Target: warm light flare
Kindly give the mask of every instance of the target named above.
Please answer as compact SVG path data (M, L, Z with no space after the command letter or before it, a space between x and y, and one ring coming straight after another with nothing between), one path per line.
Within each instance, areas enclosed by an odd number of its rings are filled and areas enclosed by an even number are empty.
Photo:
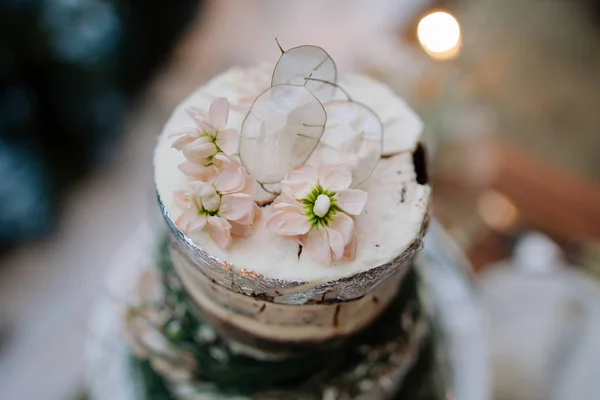
M515 205L508 197L501 193L492 190L488 190L479 197L477 207L478 212L482 220L491 228L500 231L507 231L514 225L518 218L518 211Z
M422 18L418 25L417 32L418 39L425 51L433 58L443 60L455 58L459 53L462 41L460 27L456 19L450 13L439 11L430 14Z

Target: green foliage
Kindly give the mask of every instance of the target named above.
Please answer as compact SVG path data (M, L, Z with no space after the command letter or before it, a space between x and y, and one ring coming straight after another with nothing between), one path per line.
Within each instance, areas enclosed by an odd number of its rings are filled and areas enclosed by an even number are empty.
M148 400L171 400L173 399L168 390L163 380L152 368L148 361L144 360L140 360L132 357L132 365L137 373L137 376L142 386L144 398Z

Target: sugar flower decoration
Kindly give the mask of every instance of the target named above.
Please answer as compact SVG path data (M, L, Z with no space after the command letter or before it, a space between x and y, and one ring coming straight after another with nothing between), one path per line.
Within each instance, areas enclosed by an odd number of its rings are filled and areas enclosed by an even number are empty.
M214 180L205 182L201 181L194 181L190 183L188 189L174 192L174 201L184 211L175 222L176 226L188 234L194 234L206 229L210 236L221 249L226 249L231 243L231 235L245 237L251 235L251 226L260 215L260 209L254 201L258 186L255 179L246 173L244 169L238 161L219 152L215 157L215 163L219 164L221 170Z
M332 260L353 259L356 241L354 221L352 217L361 214L367 202L367 195L365 191L349 188L353 179L350 172L336 166L322 166L317 168L305 165L288 173L281 183L283 193L274 201L274 212L267 222L267 227L278 234L296 238L306 252L317 261L329 265Z
M230 128L226 128L229 112L229 101L225 98L221 97L214 100L210 106L207 114L207 112L196 107L192 107L186 110L187 114L193 119L196 125L194 128L187 128L182 131L170 135L177 138L172 145L174 149L181 150L188 161L203 167L207 167L213 165L214 157L217 153L223 153L231 156L237 152L239 140L239 134L237 130Z

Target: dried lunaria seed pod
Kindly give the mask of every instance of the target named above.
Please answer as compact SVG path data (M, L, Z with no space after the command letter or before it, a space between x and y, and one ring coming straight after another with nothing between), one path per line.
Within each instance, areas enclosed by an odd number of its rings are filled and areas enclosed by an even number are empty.
M337 68L334 61L326 51L320 47L311 45L302 45L283 52L275 67L273 72L271 85L285 84L296 85L303 85L309 90L323 103L331 100L335 94L337 79Z
M353 176L353 185L357 186L368 178L372 173L381 157L383 137L383 124L375 112L363 104L349 100L335 100L324 105L327 116L326 128L318 146L310 160L310 164L333 164L341 166L351 171Z
M258 96L252 105L242 124L239 151L241 160L247 170L251 174L262 184L270 184L280 182L289 171L303 164L308 159L319 142L326 125L327 115L321 102L304 86L286 85L281 84L271 87Z

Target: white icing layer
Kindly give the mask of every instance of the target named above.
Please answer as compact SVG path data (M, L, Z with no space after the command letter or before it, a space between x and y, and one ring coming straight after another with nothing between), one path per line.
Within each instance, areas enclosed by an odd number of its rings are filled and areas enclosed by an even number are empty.
M308 281L315 284L353 275L390 261L400 255L418 235L427 211L430 190L428 186L418 185L415 180L411 151L415 149L420 137L422 126L421 121L407 105L386 86L361 75L342 75L338 83L356 100L372 108L380 117L384 125L384 154L400 154L380 160L373 174L360 188L370 193L365 211L356 220L358 243L356 259L352 262L342 261L326 266L318 263L304 255L298 256L298 246L295 240L277 235L266 229L265 224L272 211L270 206L262 207L263 216L255 225L253 235L246 239L234 238L232 245L227 251L220 250L204 231L190 237L195 243L217 258L228 261L233 267L252 270L271 278ZM250 77L261 82L269 82L262 74L268 74L268 70L262 68L249 70L234 68L222 73L194 92L177 107L160 135L155 153L155 179L159 197L174 220L182 213L172 202L173 192L186 186L188 180L176 167L185 160L182 153L170 147L174 139L168 137L169 133L193 123L185 112L186 108L192 106L207 109L216 97L227 97L232 104L228 126L239 130L244 117L252 102L244 99L254 91L261 93L261 85L252 85L247 81Z

